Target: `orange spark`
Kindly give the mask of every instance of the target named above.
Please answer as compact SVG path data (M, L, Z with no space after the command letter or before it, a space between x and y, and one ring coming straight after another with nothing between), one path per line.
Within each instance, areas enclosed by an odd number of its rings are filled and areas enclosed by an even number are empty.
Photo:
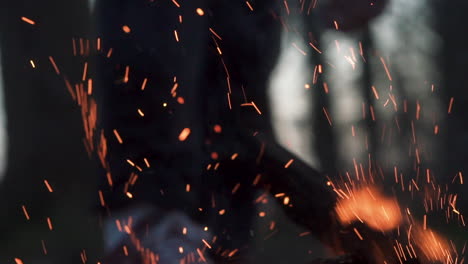
M17 258L13 259L15 260L16 264L23 264L23 261L21 259Z
M251 103L252 105L258 113L260 116L262 113L253 101Z
M247 1L246 2L246 3L248 7L250 10L251 11L253 11L254 10L250 3Z
M174 83L174 84L172 88L170 93L172 94L176 94L175 93L178 87L178 83Z
M222 127L220 125L216 124L213 128L214 132L219 134L220 133L222 132Z
M124 83L128 83L129 79L129 66L126 66L125 68L125 72L123 81Z
M88 89L87 94L90 95L92 94L93 88L93 83L92 79L88 79Z
M60 72L52 56L49 56L49 59L54 69L57 74L60 74Z
M272 221L270 223L269 229L272 230L275 228L275 223L276 222Z
M390 74L389 69L388 69L386 64L383 58L381 56L380 59L384 67L386 73L389 80L392 81L392 78Z
M179 141L185 141L187 139L191 132L190 128L184 128L179 135Z
M111 47L108 51L108 53L106 55L107 58L110 58L112 54L113 50Z
M323 82L323 87L326 94L330 93L329 92L328 84L325 82Z
M360 240L364 240L362 236L356 228L353 228L353 230L356 234Z
M284 168L287 168L293 163L294 159L290 159L284 166Z
M146 78L145 77L141 86L141 90L144 90L146 86L148 79Z
M175 0L172 0L172 1L174 4L175 5L179 8L180 8L180 4Z
M109 184L109 186L112 186L112 174L109 173L111 172L107 172L106 175L107 181Z
M419 103L419 101L415 102L417 103L416 108L416 120L419 120L420 116L420 113L421 107Z
M202 241L210 250L212 248L206 240L202 239Z
M35 25L35 21L32 20L26 17L21 17L21 20L29 24L34 25Z
M419 150L417 147L415 150L415 153L417 164L420 164L421 163L419 154ZM429 178L428 179L429 181Z
M82 81L85 81L86 79L87 71L88 67L88 63L86 62L85 61L84 65L82 77Z
M53 228L51 220L48 216L47 218L47 221L49 229L52 230L53 230Z
M451 97L449 104L448 110L448 114L450 114L452 110L454 99L454 97Z
M198 254L199 254L201 260L206 263L206 259L203 255L202 251L198 248L196 249Z
M230 97L230 93L229 92L227 93L228 105L229 109L232 110L232 106Z
M41 242L44 254L47 255L47 251L44 240L41 240Z
M197 7L196 12L199 16L203 16L204 14L204 13L203 9L199 8L198 9Z
M44 182L48 190L48 191L52 193L53 191L52 187L50 185L47 180L44 180Z
M234 194L237 192L240 187L240 183L237 183L232 190L231 193Z
M136 164L129 159L126 159L127 163L128 163L132 166L134 167L135 165Z
M323 111L327 119L330 126L332 126L332 121L325 107L323 107Z
M375 87L376 86L371 86L375 97L378 101L379 100L379 96L377 91Z
M374 109L372 105L369 106L369 107L371 115L372 120L375 121L376 120L375 117Z
M230 257L232 257L238 250L239 249L235 249L231 251L228 255Z
M125 25L123 27L122 25L122 29L126 34L127 32L127 34L131 32L131 30L129 26Z
M214 35L220 40L222 40L222 38L211 28L209 28L209 31Z
M295 44L293 41L292 46L298 50L302 55L306 56L308 54L306 52L299 48L296 44L296 42Z
M100 199L100 203L103 208L105 206L105 202L102 191L100 190L99 189L98 194Z
M256 186L259 182L261 178L261 174L257 174L252 184L252 185Z
M286 12L289 16L290 12L289 7L287 2L288 1L284 0L285 10L286 8Z
M36 68L35 64L33 60L30 60L30 65L31 63L32 68Z
M366 61L364 57L363 49L362 44L363 43L359 41L359 46L360 54L364 62Z
M150 167L150 165L147 159L145 157L144 160L145 164L149 169Z
M175 36L176 42L179 42L179 38L178 35L177 30L174 30L174 34Z
M113 132L118 142L121 144L123 143L123 141L121 137L116 129L114 129Z
M22 208L23 212L24 213L27 220L30 220L30 218L25 206L23 204Z
M140 116L143 117L144 117L144 114L142 110L140 109L137 110L137 111Z
M322 52L315 46L310 42L309 41L309 45L320 54L322 54Z

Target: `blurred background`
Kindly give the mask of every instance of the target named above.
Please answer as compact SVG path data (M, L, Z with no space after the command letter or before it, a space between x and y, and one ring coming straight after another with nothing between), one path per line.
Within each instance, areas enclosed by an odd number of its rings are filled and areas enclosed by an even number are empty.
M271 77L269 92L276 136L281 143L314 167L339 174L354 170L354 164L368 164L370 157L392 183L395 166L400 176L425 175L428 168L440 186L449 186L451 193L458 193L458 210L462 215L468 204L463 194L467 186L459 183L459 173L466 173L468 138L468 51L467 23L465 17L468 7L467 1L411 0L390 0L383 13L369 24L356 31L344 32L332 26L315 28L321 36L313 48L297 32L309 27L293 16L284 15L292 26L284 28L278 63ZM63 79L81 79L83 58L74 57L72 44L93 37L95 27L92 3L82 0L4 1L0 2L0 172L0 263L14 263L17 257L25 263L97 263L102 253L101 220L89 208L100 202L96 187L99 176L96 163L91 162L85 147L81 110L68 91ZM269 211L269 217L276 220L280 230L271 234L268 229L268 221L257 223L256 249L259 263L286 263L287 259L309 260L322 255L321 247L309 237L298 237L304 230L290 222L274 205L268 204L258 210ZM455 241L464 241L468 236L460 221L446 221L442 211L435 213L433 224ZM421 210L420 205L412 204L411 198L402 198L407 204ZM34 26L22 17L38 21L38 26ZM301 4L288 1L290 9ZM331 121L322 118L326 114Z

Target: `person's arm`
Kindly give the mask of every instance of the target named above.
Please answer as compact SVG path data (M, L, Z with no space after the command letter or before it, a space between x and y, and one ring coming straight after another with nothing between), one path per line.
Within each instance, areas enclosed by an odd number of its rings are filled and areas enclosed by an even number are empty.
M325 176L279 145L275 139L258 133L244 135L243 140L249 150L242 154L249 157L243 159L240 155L236 160L225 162L220 167L221 172L229 176L229 172L251 174L253 178L259 176L258 185L268 189L271 194L283 193L289 197L289 203L283 206L286 214L294 221L310 230L311 234L319 239L337 254L350 254L337 259L323 260L317 260L317 263L342 263L339 261L350 261L347 263L373 263L383 256L389 264L397 260L393 253L391 236L373 230L366 225L361 223L350 225L342 225L335 210L338 200L331 186L327 185L328 180ZM361 241L356 234L354 227L367 239Z

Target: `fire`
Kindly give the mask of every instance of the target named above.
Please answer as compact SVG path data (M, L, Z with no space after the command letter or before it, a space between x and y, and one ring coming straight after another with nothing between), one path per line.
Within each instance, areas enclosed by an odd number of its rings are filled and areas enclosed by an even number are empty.
M335 208L339 221L343 224L350 224L358 220L364 223L373 229L382 231L386 231L394 229L401 223L402 219L400 208L395 200L384 196L379 191L374 188L367 187L353 192L351 196L338 202Z

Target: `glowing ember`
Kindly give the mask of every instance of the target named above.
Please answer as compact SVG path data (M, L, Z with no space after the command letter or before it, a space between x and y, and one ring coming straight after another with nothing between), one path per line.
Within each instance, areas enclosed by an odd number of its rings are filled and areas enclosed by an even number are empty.
M366 188L352 192L352 196L342 200L336 205L335 210L341 223L346 225L358 220L364 223L375 230L387 231L396 228L401 223L402 219L400 209L396 201L381 194L374 188Z
M191 131L189 128L184 128L179 135L179 140L181 141L185 141L188 137L190 135Z
M203 16L204 14L204 13L203 9L199 8L197 8L196 11L199 16Z
M127 34L131 32L131 30L129 26L125 25L123 27L122 25L122 29L126 34L127 32Z
M21 17L21 20L29 24L34 25L35 25L35 21L32 20L26 17Z

